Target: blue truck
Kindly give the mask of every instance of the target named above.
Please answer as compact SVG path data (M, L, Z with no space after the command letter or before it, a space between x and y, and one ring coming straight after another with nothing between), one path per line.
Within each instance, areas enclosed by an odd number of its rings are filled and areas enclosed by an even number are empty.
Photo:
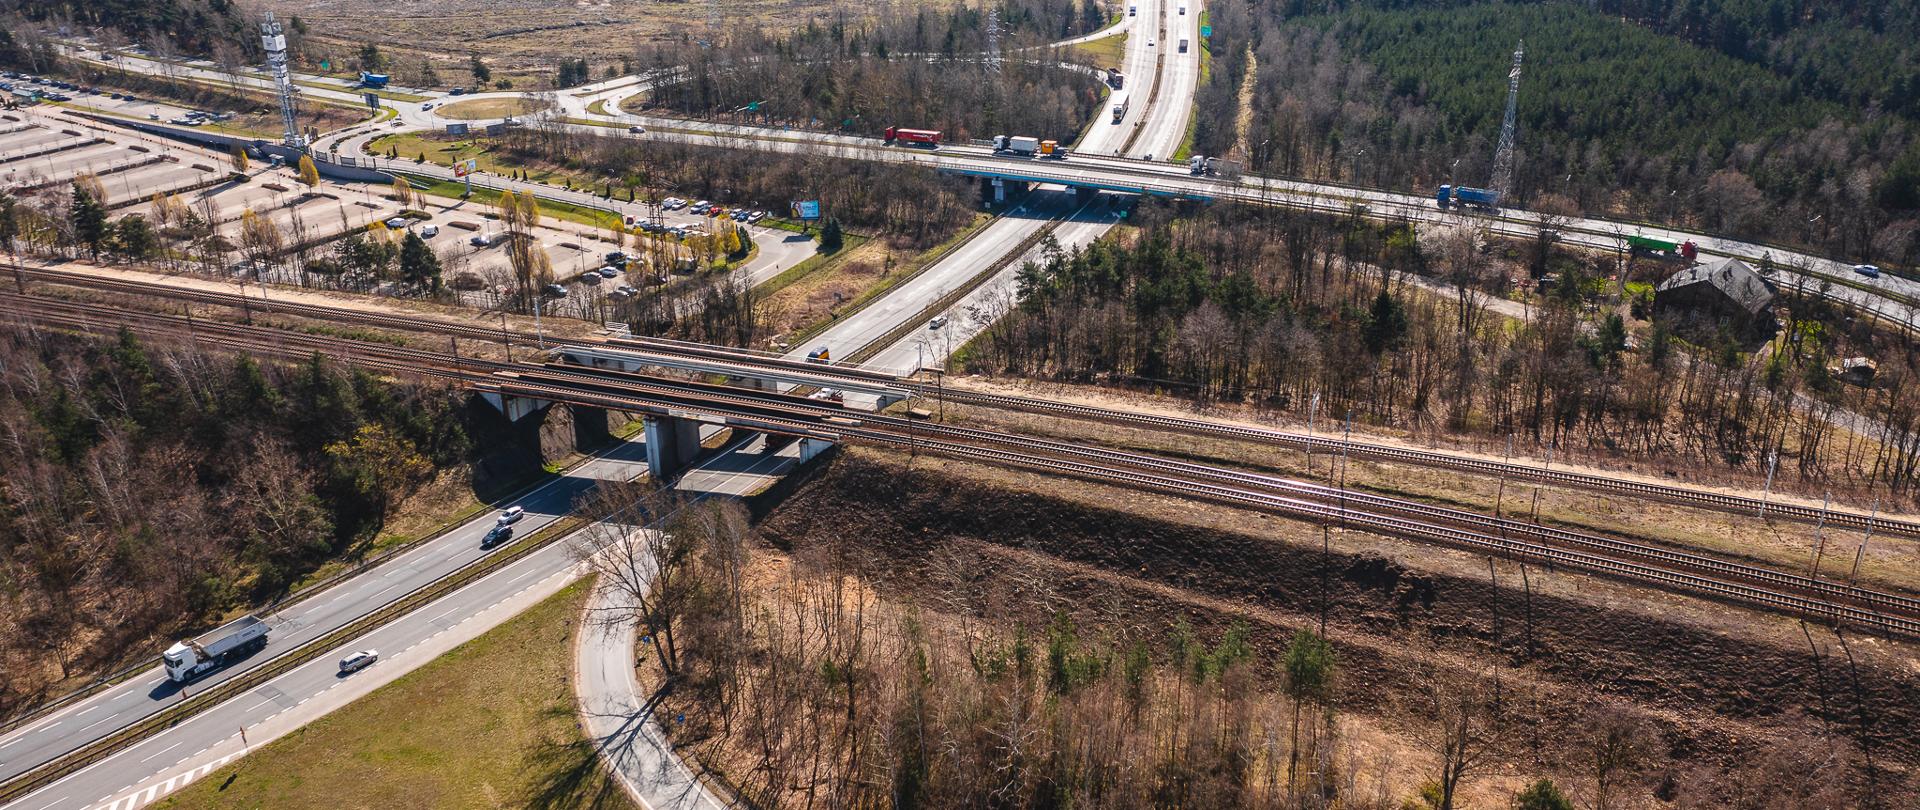
M1466 208L1476 208L1490 210L1496 209L1500 196L1498 192L1492 190L1460 186L1442 185L1437 190L1435 198L1439 207L1445 209L1451 205Z
M387 87L390 79L389 74L379 74L362 71L360 74L360 85L365 88L380 89Z

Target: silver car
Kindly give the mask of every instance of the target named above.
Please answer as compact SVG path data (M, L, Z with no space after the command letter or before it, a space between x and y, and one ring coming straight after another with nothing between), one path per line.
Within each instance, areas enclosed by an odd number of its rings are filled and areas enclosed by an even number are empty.
M339 664L339 670L341 674L349 674L365 668L377 662L379 655L378 651L370 649L355 652L342 659Z

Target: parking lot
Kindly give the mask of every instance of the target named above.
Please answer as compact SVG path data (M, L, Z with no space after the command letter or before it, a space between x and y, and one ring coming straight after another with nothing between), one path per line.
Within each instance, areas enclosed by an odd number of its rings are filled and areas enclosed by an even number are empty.
M17 191L57 189L86 174L97 178L106 193L105 203L111 208L133 204L157 194L173 193L218 181L229 169L225 159L192 147L104 127L88 120L55 115L58 108L43 108L6 114L6 131L0 131L0 184Z

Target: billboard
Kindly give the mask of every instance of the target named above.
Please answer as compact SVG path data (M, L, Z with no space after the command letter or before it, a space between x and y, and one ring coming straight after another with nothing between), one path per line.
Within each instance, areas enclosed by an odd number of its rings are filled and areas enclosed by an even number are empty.
M468 134L469 128L469 124L465 123L448 123L445 129L446 133L450 135L463 136Z
M381 106L381 98L377 94L369 92L363 95L366 104L370 110L377 112Z
M794 217L803 220L818 220L821 216L820 210L821 206L819 200L809 200L807 201L795 201L791 203L791 209Z
M454 176L458 178L467 176L473 173L477 172L477 159L467 159L454 163L453 168Z

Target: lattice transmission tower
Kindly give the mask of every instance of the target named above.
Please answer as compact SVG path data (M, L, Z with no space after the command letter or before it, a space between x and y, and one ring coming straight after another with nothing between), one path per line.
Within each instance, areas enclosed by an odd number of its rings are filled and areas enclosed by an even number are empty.
M1514 151L1516 135L1517 98L1524 54L1524 41L1521 41L1513 54L1512 66L1508 77L1509 89L1502 128L1494 159L1490 189L1498 193L1502 199L1506 198L1510 189L1515 161Z
M986 71L991 75L998 75L1001 68L1001 38L1002 34L1000 10L996 7L989 10L985 21L987 41L987 51L985 59Z
M284 144L290 148L305 150L305 139L298 126L295 104L295 89L289 73L286 40L281 25L275 18L272 12L268 11L261 26L263 44L269 69L274 78L284 129Z

